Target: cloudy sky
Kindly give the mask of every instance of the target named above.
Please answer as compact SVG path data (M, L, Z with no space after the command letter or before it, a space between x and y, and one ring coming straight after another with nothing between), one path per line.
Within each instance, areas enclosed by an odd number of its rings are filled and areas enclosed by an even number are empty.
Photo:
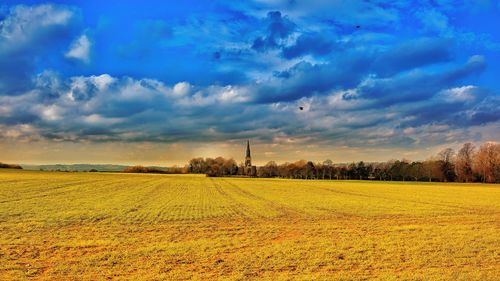
M140 5L125 1L4 1L0 2L0 161L22 163L111 163L168 165L185 163L193 156L226 156L242 161L246 139L250 139L257 165L273 159L279 162L301 159L322 160L329 158L335 162L388 160L394 158L424 159L445 147L455 147L467 141L479 142L500 140L500 1L406 0L387 1L379 0L300 0L140 1Z

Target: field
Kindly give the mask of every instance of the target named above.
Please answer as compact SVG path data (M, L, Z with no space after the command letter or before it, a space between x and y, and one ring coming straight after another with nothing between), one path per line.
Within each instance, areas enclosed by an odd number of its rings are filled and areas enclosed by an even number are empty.
M0 170L0 280L157 280L212 279L233 280L263 279L272 280L372 280L500 280L500 185L346 181L302 181L274 179L213 178L191 175L154 175L98 173L59 173Z

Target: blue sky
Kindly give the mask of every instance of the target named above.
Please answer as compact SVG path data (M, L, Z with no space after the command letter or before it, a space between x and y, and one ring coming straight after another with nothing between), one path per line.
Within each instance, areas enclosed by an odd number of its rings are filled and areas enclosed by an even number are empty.
M246 139L251 139L263 161L332 158L337 161L368 160L384 160L403 157L423 159L445 146L454 146L466 142L498 141L500 128L500 27L500 0L459 1L446 0L420 1L344 1L308 0L197 1L142 1L140 5L127 1L0 1L0 149L7 151L7 160L30 162L79 161L115 162L182 163L197 152L239 158L239 149ZM24 148L22 153L13 153L19 146Z

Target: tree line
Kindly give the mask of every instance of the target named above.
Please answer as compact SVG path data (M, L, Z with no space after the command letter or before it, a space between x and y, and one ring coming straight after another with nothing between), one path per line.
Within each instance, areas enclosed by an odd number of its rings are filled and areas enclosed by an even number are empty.
M385 162L368 163L361 161L356 163L342 164L334 164L330 159L322 162L316 162L301 160L294 162L287 162L279 165L274 161L270 161L265 165L257 168L257 177L275 177L295 179L330 179L345 180L349 179L368 180L401 181L428 181L451 182L473 182L500 183L500 144L495 142L487 142L477 148L471 143L466 143L456 152L450 148L446 148L433 157L424 161L392 160ZM190 173L200 173L209 176L232 176L243 175L244 168L242 163L238 165L234 159L226 159L222 157L212 158L192 158L185 170Z
M238 166L235 160L231 158L230 159L226 159L222 157L212 158L206 158L198 157L190 160L188 166L188 172L191 173L205 174L208 176L226 176L243 175L243 163Z
M0 162L0 168L15 169L23 169L20 165L16 164L8 164Z
M187 168L185 167L179 167L175 166L167 168L153 167L146 167L139 165L135 165L137 166L130 166L124 169L123 172L128 173L144 173L165 174L182 174L187 173Z

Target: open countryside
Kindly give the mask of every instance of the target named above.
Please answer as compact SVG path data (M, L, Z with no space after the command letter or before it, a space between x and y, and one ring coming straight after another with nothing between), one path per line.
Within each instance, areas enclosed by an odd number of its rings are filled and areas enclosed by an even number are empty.
M399 182L293 180L285 179L215 178L198 175L172 175L105 173L57 173L6 169L0 171L0 280L100 280L106 278L121 280L153 280L218 279L237 280L260 279L277 280L302 279L329 280L333 279L356 280L376 279L381 280L498 280L500 273L500 192L497 185Z

